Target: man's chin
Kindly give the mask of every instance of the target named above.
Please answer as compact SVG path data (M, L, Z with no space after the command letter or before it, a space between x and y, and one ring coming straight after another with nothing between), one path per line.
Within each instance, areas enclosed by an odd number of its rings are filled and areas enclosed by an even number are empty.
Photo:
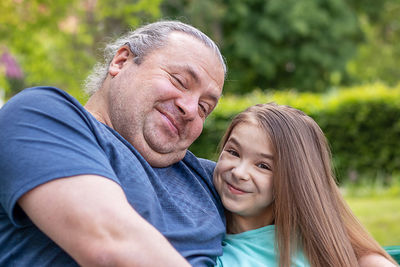
M153 167L157 167L159 168L166 167L178 162L183 159L185 155L187 150L186 149L183 151L167 153L163 154L155 152L146 153L146 155L142 155L149 164Z
M180 144L179 142L173 142L176 140L170 140L163 138L153 139L155 138L146 138L146 135L143 141L145 141L138 144L134 144L134 146L146 161L153 167L166 167L178 162L183 159L186 154L187 148L184 144Z

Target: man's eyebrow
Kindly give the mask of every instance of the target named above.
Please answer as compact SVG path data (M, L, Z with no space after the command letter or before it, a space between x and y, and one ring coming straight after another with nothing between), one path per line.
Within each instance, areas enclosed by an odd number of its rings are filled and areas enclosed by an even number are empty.
M216 106L219 101L219 96L212 94L210 94L209 97L214 103L214 106Z
M188 74L195 82L196 83L200 83L200 79L198 75L192 66L191 66L187 64L180 65L176 64L177 65L173 64L171 65L171 69L174 69L182 71Z
M185 71L194 79L195 83L199 84L200 82L200 80L196 72L191 66L187 65L185 65L184 68Z

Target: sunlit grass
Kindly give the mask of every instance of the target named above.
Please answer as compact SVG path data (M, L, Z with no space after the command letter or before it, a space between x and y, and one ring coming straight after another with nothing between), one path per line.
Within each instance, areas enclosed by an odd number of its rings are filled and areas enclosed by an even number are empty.
M400 245L400 197L370 197L372 198L362 197L357 198L351 197L349 198L345 197L348 203L355 214L376 240L383 246Z
M342 188L345 199L357 217L377 241L383 246L387 246L400 245L400 179L398 176L392 180L391 186L386 186L379 182L365 182L355 185L347 184Z

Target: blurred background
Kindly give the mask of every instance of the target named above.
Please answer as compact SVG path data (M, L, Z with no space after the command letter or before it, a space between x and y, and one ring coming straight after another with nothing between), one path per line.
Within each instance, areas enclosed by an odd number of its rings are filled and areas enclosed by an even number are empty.
M203 31L216 41L226 59L229 71L222 98L216 110L206 122L203 134L191 147L194 154L216 160L218 143L228 123L233 116L250 105L274 101L280 104L287 104L303 110L317 121L326 134L331 146L336 174L344 195L352 209L382 246L400 245L400 127L400 0L258 0L121 0L117 1L105 0L0 0L0 106L11 97L26 87L41 85L55 86L65 90L84 103L88 97L81 91L84 80L95 63L102 58L102 49L106 43L141 24L163 19L177 19L195 26Z

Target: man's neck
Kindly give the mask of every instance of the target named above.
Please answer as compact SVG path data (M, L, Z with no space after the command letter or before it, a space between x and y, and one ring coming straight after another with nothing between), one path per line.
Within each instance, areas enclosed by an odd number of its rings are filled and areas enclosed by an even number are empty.
M113 126L107 111L108 110L108 106L105 100L104 92L103 88L101 88L92 95L84 106L86 110L94 116L97 120L106 125L112 128L113 128Z

